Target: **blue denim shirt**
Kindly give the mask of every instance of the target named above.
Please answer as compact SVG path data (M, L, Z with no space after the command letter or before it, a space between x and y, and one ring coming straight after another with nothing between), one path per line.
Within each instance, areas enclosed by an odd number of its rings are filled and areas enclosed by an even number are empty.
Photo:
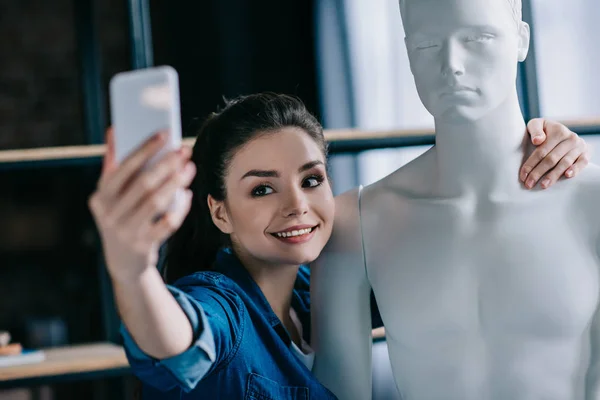
M291 339L285 328L273 311L256 283L229 249L219 251L214 272L199 272L181 279L168 287L190 320L194 334L194 341L191 347L182 354L164 360L156 360L142 352L125 328L121 328L125 350L134 374L143 382L142 399L241 399L282 400L335 399L334 395L319 382L291 350ZM292 305L303 326L304 339L310 343L310 332L309 269L303 266L299 270L293 294Z

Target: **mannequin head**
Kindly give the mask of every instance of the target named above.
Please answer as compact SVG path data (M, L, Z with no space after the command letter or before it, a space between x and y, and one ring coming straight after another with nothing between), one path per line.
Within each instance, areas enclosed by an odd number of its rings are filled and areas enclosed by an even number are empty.
M420 99L431 114L437 119L467 120L474 121L483 117L506 101L511 96L516 101L516 85L517 63L526 59L529 43L529 26L521 20L521 0L400 0L400 7L406 36L405 40L411 67Z

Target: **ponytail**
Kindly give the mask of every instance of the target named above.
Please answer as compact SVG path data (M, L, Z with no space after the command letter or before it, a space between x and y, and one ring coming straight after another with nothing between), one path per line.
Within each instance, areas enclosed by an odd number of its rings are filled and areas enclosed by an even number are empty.
M224 193L217 189L210 193L210 180L220 179L214 176L214 166L212 172L207 163L212 157L208 155L211 143L210 139L211 123L216 114L212 114L201 128L194 146L191 159L195 163L197 172L190 186L193 196L190 210L181 226L167 242L166 261L163 277L167 283L172 283L180 278L198 271L211 270L218 251L228 240L228 235L223 234L213 223L207 200L209 193L219 200L224 199Z

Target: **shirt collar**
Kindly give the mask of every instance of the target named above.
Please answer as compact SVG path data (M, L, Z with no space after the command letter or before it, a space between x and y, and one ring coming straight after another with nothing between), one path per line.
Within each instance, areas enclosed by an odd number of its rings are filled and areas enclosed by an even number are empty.
M219 272L236 282L258 307L261 313L284 340L289 345L291 341L287 331L272 309L260 288L233 252L231 248L222 248L217 254L215 266L215 271ZM303 325L304 336L306 341L310 343L310 317L309 312L310 308L309 295L309 277L307 267L301 266L295 283L292 298L292 305Z

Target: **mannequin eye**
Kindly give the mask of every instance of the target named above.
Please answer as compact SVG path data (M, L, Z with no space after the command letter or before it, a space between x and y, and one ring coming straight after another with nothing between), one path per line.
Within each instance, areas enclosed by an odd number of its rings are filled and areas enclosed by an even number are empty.
M428 42L424 42L418 43L415 47L415 49L420 50L432 49L435 48L439 47L437 43L432 41L426 41Z
M467 42L486 42L494 38L492 37L494 36L487 34L478 34L476 35L470 35L465 38L466 43Z

